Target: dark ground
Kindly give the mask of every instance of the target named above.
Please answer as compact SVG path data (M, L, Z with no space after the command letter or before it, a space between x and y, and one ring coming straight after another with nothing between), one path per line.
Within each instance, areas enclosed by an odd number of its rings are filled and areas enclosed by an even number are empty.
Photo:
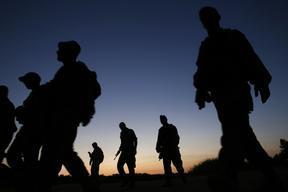
M181 179L177 177L173 178L173 185L170 187L163 187L161 186L165 181L163 176L159 175L154 175L140 174L142 175L137 175L134 189L121 188L121 183L118 176L100 177L100 192L122 192L126 191L141 192L188 192L213 192L212 187L214 190L219 189L216 191L224 191L226 187L222 187L228 182L216 174L211 176L189 176L185 185ZM273 191L277 192L277 190L273 190L265 188L266 184L263 179L262 174L257 171L243 171L239 173L239 192L252 192ZM58 183L53 186L52 191L55 192L81 192L83 191L81 187L78 182L73 181L70 177L60 177ZM285 189L288 192L288 167L276 167L275 169L280 177ZM0 184L0 192L16 192L15 187L11 184L2 181ZM93 179L89 178L91 179L91 185L98 183Z

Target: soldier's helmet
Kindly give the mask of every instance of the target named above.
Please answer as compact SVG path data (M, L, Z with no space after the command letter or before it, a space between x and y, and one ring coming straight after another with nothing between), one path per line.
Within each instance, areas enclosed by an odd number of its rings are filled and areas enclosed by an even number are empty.
M95 142L92 143L93 148L95 148L99 145Z
M63 41L58 43L58 48L66 53L73 54L71 55L78 56L80 54L81 48L77 41L71 40L73 41Z
M33 72L29 72L27 73L23 76L19 77L19 81L24 82L22 83L35 84L40 84L41 80L41 78L37 73Z
M119 125L120 128L125 128L126 126L127 125L123 122L120 122Z
M201 21L207 23L205 22L210 22L214 21L212 22L218 21L222 18L221 17L217 10L213 7L206 6L206 7L201 8L199 12L199 16Z

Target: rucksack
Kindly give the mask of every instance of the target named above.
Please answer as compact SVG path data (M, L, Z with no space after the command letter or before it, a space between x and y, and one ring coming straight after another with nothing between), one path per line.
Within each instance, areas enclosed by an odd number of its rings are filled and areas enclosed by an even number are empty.
M97 98L101 95L101 87L97 79L97 75L95 71L92 71L88 69L88 71L86 75L85 91L85 100L83 103L84 107L83 105L84 110L82 112L81 117L82 115L81 121L83 126L89 125L88 124L94 115L96 110L95 109L95 102Z

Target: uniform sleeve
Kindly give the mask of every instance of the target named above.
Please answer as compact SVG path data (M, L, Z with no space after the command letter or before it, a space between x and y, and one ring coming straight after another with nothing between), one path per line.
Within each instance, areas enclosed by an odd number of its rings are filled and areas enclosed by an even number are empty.
M161 150L162 143L161 134L161 129L158 130L158 135L156 145L156 151L159 153Z
M207 66L207 62L208 62L205 55L205 42L202 42L200 47L199 50L198 57L196 62L197 70L194 75L193 78L194 82L194 87L197 89L203 90L207 90L208 86L207 79L207 70L205 66Z
M174 131L173 136L174 134L174 143L176 147L179 143L180 139L177 128L173 125L172 126Z
M239 40L239 50L242 55L244 64L247 64L247 71L248 69L247 77L250 83L255 85L259 87L263 87L268 86L272 79L271 75L260 59L259 57L254 50L252 46L243 33L239 32L240 31L235 30L235 36L236 34Z
M120 141L121 143L120 144L119 151L122 151L123 147L123 140L122 142L123 138L123 132L121 130L120 137Z
M133 140L135 141L133 141L134 145L135 150L137 147L137 141L138 143L137 138L135 133L132 129Z

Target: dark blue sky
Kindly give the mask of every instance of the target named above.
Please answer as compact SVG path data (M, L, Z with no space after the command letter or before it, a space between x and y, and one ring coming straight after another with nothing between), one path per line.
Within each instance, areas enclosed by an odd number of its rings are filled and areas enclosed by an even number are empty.
M10 97L16 106L20 105L28 93L17 78L30 70L40 73L44 83L50 80L61 65L56 60L57 41L76 40L82 45L82 51L79 58L91 68L96 70L103 89L103 94L96 103L97 113L90 125L85 128L80 128L75 147L87 164L88 158L87 150L91 150L90 144L96 140L106 153L106 158L102 172L108 174L116 172L116 166L112 159L119 146L120 141L118 123L122 121L126 122L127 126L134 129L139 138L138 163L138 171L155 172L162 168L155 152L155 145L158 129L160 125L158 118L160 114L166 114L169 120L178 127L181 138L180 144L184 160L184 167L189 168L197 161L216 155L219 147L220 128L213 105L208 105L203 111L199 111L194 103L194 88L192 82L192 77L196 69L195 63L201 41L207 36L198 19L198 10L205 5L215 6L222 16L221 23L223 27L236 28L243 32L250 41L256 51L273 76L271 87L272 94L269 102L263 106L257 98L255 101L255 110L251 116L251 121L258 138L267 150L272 153L278 150L280 136L288 139L287 121L288 107L287 76L288 44L288 22L287 1L241 1L165 0L117 0L113 1L107 0L100 1L52 0L47 1L15 0L0 1L0 56L1 60L0 71L0 84L8 85L10 89Z

